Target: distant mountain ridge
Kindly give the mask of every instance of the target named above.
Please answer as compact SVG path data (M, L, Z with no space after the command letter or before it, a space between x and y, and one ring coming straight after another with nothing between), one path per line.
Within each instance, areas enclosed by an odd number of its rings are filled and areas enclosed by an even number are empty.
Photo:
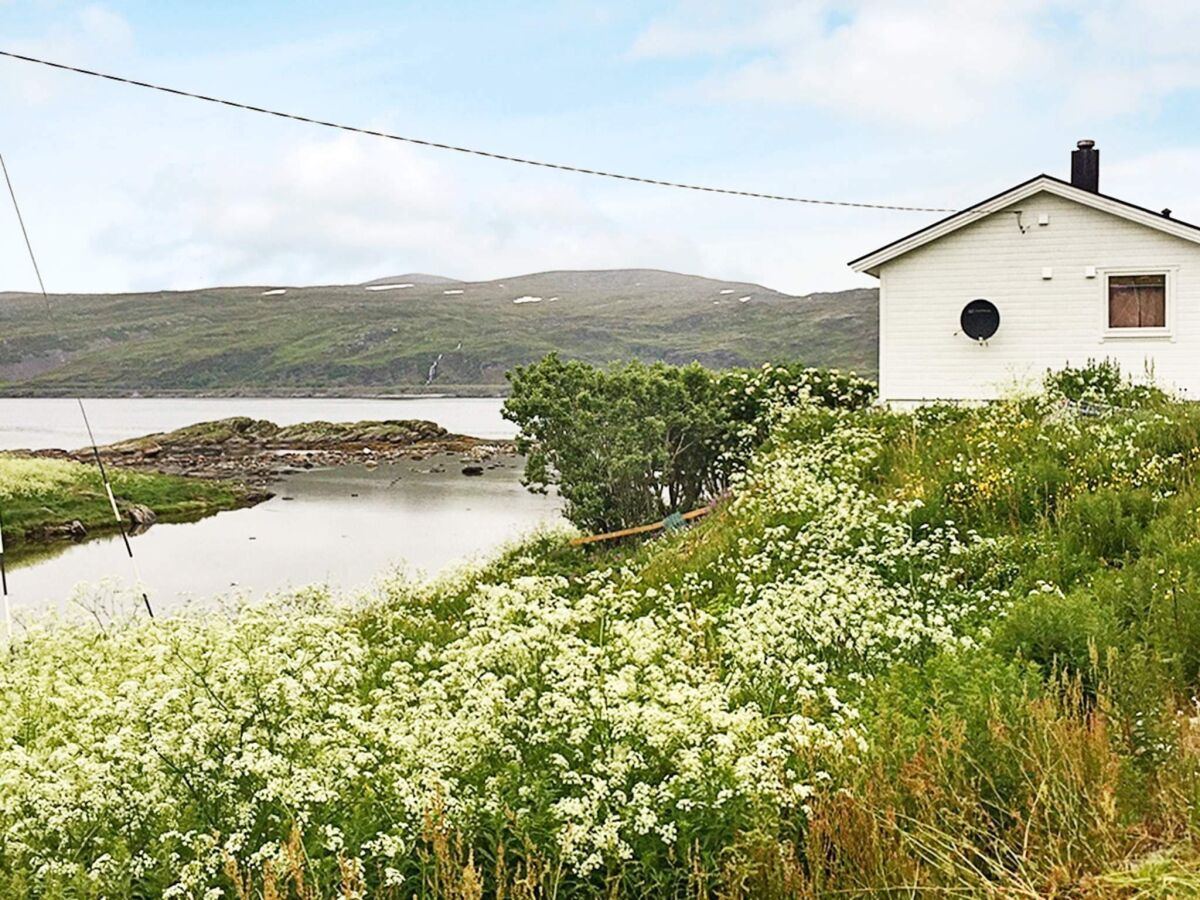
M362 283L363 286L373 286L385 284L394 284L409 283L417 285L453 284L462 283L460 280L437 275L421 273L409 273L405 274L376 279Z
M877 355L877 291L860 289L794 296L755 284L649 269L549 271L474 282L421 273L390 276L355 285L218 287L187 291L51 296L57 314L47 317L39 296L0 292L0 395L66 394L368 395L422 392L493 393L504 389L504 371L552 352L598 364L631 359L728 367L789 358L874 375ZM432 367L437 379L426 385Z

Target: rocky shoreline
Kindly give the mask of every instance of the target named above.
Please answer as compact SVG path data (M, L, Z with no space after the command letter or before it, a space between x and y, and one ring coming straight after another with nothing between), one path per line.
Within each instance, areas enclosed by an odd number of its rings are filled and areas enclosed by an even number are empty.
M403 460L424 460L436 455L458 455L463 475L481 475L485 466L498 465L498 458L516 454L512 441L485 440L451 433L435 423L424 420L393 420L346 423L313 422L287 426L248 417L232 417L106 445L98 449L106 465L173 475L236 481L262 489L288 474L308 469L359 464L371 466ZM33 455L93 461L90 447L73 451L39 451Z

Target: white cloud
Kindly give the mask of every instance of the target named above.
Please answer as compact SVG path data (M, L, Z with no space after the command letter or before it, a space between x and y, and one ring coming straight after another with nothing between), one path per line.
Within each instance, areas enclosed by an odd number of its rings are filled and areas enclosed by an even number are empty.
M1125 0L1094 5L1080 3L1078 38L1061 71L1065 79L1074 65L1078 76L1062 83L1069 85L1067 104L1078 116L1099 117L1155 112L1163 100L1177 90L1200 88L1200 56L1197 52L1195 36L1200 30L1200 4L1187 0Z
M786 48L774 59L759 59L742 68L721 89L721 93L739 99L796 100L831 109L925 125L953 126L973 117L982 102L1009 85L1017 72L1038 68L1040 55L1023 19L1010 4L968 4L947 0L915 6L895 5L877 7L810 43Z
M103 6L92 4L81 9L78 14L81 31L93 46L97 44L107 49L126 49L132 43L133 33L129 23L119 14Z
M785 5L770 5L746 15L747 6L729 7L723 4L684 2L676 15L654 21L638 36L631 51L634 58L680 58L698 55L721 55L740 50L783 47L819 38L830 4L827 0L803 0Z
M186 287L222 283L322 283L363 280L409 270L427 270L456 277L483 278L547 267L549 261L563 260L574 266L623 266L669 258L694 260L699 254L681 239L664 237L602 214L597 203L566 180L484 164L466 173L427 151L350 136L302 142L273 162L268 151L255 156L259 161L213 165L169 164L155 177L153 190L129 198L128 209L101 233L95 248L136 272L132 282L141 287Z
M1155 210L1170 208L1177 217L1195 222L1200 221L1200 146L1192 145L1154 151L1147 153L1113 160L1102 157L1101 172L1101 190Z
M1200 87L1200 62L1192 38L1200 27L1200 5L1188 0L1091 0L810 0L797 4L764 3L736 5L683 3L673 14L652 23L639 37L631 50L635 57L717 57L716 72L699 80L705 94L727 100L793 104L831 110L851 118L938 129L996 117L1007 109L1084 119L1105 118L1149 108L1176 90Z
M126 19L118 13L101 4L90 4L80 8L36 38L6 41L8 49L27 55L84 66L95 65L111 59L127 56L135 43L134 32ZM76 77L19 61L3 60L0 69L0 98L7 97L23 104L38 105L59 97L64 91L77 88L79 83L70 81Z

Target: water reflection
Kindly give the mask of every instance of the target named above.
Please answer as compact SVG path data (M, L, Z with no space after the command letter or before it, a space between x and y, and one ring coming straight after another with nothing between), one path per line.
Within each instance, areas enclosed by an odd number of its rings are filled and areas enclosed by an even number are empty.
M166 611L189 599L205 599L232 592L247 592L255 596L304 584L323 583L345 589L363 588L393 565L434 573L455 562L491 552L536 527L561 520L559 498L530 494L519 484L520 460L508 459L478 477L463 477L458 457L448 456L420 462L405 461L372 469L362 466L302 472L276 485L277 497L256 507L228 512L190 523L161 523L132 540L144 582L157 608ZM9 581L15 613L65 608L71 593L110 578L127 585L133 580L119 537L106 537L26 557L17 563Z
M502 399L418 397L389 399L255 398L88 398L87 408L98 442L108 443L232 416L267 419L281 425L315 421L344 422L393 419L424 419L436 422L450 432L488 439L512 438L516 427L501 416ZM85 445L87 441L76 400L59 398L0 398L0 449L75 449Z

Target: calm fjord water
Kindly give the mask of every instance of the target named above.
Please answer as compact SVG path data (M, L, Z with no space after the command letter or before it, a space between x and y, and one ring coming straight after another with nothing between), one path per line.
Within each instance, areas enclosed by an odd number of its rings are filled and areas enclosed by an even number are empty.
M193 524L159 524L134 539L134 549L146 588L159 609L167 610L191 599L203 601L236 592L259 595L318 582L347 590L361 589L394 567L433 573L475 556L485 555L538 526L560 521L559 499L528 493L519 483L520 461L508 457L482 477L462 477L458 458L452 455L370 469L358 466L298 473L273 486L277 497L254 508L225 512ZM511 437L513 427L499 415L501 400L460 398L399 400L241 399L96 399L86 404L99 441L108 442L231 415L247 415L284 424L321 419L331 421L425 417L455 432L490 438ZM130 568L118 538L103 538L68 547L62 553L17 564L9 579L15 613L64 608L73 594L98 597L130 587ZM74 400L0 399L0 449L75 447L86 443Z

